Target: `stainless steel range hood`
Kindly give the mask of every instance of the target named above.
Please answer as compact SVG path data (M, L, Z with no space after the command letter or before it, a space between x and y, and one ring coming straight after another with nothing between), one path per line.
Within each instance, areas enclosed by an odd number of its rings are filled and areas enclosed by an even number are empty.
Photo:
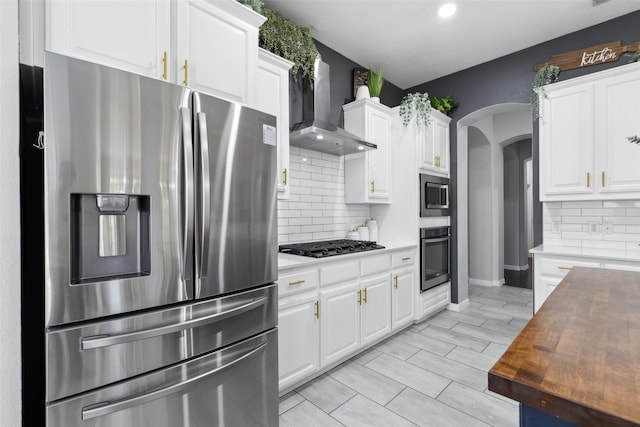
M315 64L315 80L313 92L309 91L302 96L313 96L313 102L303 102L303 122L295 124L292 128L290 135L290 145L311 150L337 155L344 155L357 153L369 150L377 149L377 145L366 141L329 122L330 100L330 68L328 64L324 63L318 54Z

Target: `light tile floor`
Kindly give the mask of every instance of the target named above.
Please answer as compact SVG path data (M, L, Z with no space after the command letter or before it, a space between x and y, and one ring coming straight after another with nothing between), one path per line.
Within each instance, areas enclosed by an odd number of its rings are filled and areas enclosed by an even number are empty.
M495 287L470 286L470 306L462 312L444 311L418 324L412 326L290 393L280 398L280 427L336 426L361 427L443 426L450 427L498 426L515 427L519 425L517 403L487 390L487 373L532 315L532 290L507 286Z

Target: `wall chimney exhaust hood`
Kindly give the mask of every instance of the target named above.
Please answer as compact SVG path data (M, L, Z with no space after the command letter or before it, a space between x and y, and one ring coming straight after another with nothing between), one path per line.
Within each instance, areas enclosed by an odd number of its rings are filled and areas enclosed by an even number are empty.
M344 155L358 153L365 151L377 149L377 145L366 141L329 122L330 102L330 68L328 64L324 63L318 54L315 64L315 80L313 93L309 90L303 92L303 121L294 125L290 133L290 145L335 155ZM310 102L309 97L313 97L313 102Z

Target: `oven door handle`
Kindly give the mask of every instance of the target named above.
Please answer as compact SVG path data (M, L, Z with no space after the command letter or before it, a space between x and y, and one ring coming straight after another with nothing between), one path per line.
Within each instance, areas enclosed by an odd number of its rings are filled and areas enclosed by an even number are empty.
M252 356L265 348L268 344L264 342L259 345L243 353L229 362L214 369L173 385L157 389L153 391L114 402L103 402L95 404L82 408L81 419L86 420L104 416L112 413L131 408L186 390L191 387L194 383L201 381L212 375L227 369Z
M443 237L441 238L434 238L436 239L428 238L422 238L423 242L423 243L427 244L432 243L436 243L445 241L450 240L450 237Z
M247 301L243 301L223 311L165 326L147 329L116 335L100 335L85 337L81 338L81 350L86 350L116 345L164 335L201 326L219 321L253 309L266 303L268 299L267 295Z

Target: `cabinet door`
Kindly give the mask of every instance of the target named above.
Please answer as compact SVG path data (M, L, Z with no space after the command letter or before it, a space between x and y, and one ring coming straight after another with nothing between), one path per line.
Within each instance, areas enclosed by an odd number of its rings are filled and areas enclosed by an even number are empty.
M392 329L395 330L404 326L410 323L414 320L414 296L417 292L414 282L414 275L413 268L410 269L396 270L392 273L392 281L393 285L392 292Z
M419 166L423 169L434 171L436 170L436 127L432 118L431 124L425 128L422 127L417 129L416 134L419 142L421 157Z
M186 85L196 90L233 101L249 104L249 84L254 81L257 68L258 47L257 40L258 36L257 27L248 24L222 8L222 6L230 7L232 2L207 2L203 0L184 0L177 3L177 30L176 34L177 48L177 83ZM248 10L244 5L237 4L241 8Z
M277 165L276 184L278 199L289 199L289 180L290 176L289 165L289 73L292 63L281 58L263 49L259 49L259 55L257 77L254 93L253 107L277 117Z
M169 54L170 38L170 2L162 0L140 0L136 1L122 0L70 0L66 1L46 1L47 36L46 47L51 51L147 76L155 78L162 78L164 73L164 53Z
M595 179L593 167L594 99L593 87L588 84L548 92L548 97L542 101L543 109L540 121L540 179L541 183L540 200L554 200L554 196L578 194L587 195L594 193Z
M389 145L390 143L390 119L388 113L370 109L367 115L367 126L366 139L371 142L377 145L377 149L367 153L369 164L369 180L371 184L369 187L369 198L374 199L390 200L390 175L391 154Z
M279 338L279 389L282 390L302 380L319 369L319 321L316 315L317 293L316 291L279 299L279 312L278 320Z
M360 347L360 308L358 302L359 283L356 281L344 284L332 286L320 292L320 303L319 312L321 327L321 366L325 366L342 359L354 352Z
M361 312L362 346L381 338L391 331L391 313L390 294L389 277L387 273L361 281Z
M556 287L560 283L561 279L542 276L536 281L534 293L534 314L538 311L544 302Z
M436 164L439 172L449 175L449 123L447 122L438 120L433 123L435 134L435 139L437 162Z
M623 75L607 79L598 84L596 94L598 101L596 112L598 119L599 167L597 171L599 188L600 193L626 193L635 192L640 197L640 146L630 143L627 138L634 135L640 136L640 78L637 73L628 73Z

